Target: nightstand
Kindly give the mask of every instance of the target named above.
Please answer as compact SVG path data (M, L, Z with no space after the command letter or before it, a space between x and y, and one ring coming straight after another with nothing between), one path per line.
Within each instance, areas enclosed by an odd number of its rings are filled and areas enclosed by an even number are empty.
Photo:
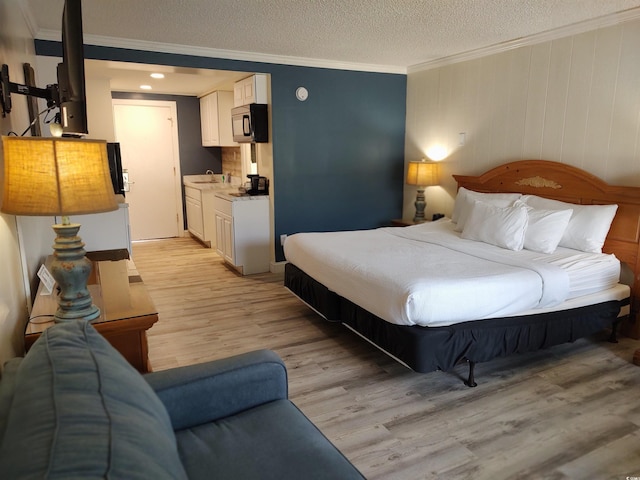
M394 219L390 221L392 226L401 227L409 226L419 224L411 220L398 219ZM422 222L420 223L425 223L429 221L429 220L424 221L426 222Z
M117 261L94 261L92 274L87 287L91 293L93 302L101 309L100 317L90 323L138 370L143 373L151 371L148 355L148 347L146 331L158 321L157 310L132 261L128 259ZM46 329L54 325L53 316L57 306L56 294L42 295L43 287L42 282L38 289L29 321L25 330L24 343L27 351ZM47 260L47 266L50 266L51 256ZM94 255L90 251L86 256L90 257Z

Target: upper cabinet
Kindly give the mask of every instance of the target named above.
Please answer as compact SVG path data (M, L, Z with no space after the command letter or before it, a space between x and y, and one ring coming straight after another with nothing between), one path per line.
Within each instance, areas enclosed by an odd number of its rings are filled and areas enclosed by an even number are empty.
M238 146L233 140L231 124L231 110L233 107L233 92L221 91L217 91L200 98L201 129L203 146Z
M256 74L234 83L234 106L236 107L246 105L253 103L263 104L267 103L267 74Z

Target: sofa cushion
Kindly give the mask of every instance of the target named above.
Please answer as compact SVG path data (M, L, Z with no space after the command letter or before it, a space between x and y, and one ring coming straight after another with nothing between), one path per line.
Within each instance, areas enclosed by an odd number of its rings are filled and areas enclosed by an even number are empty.
M278 355L271 350L258 350L212 361L145 374L143 378L148 382L167 410L174 430L180 430L217 420L274 400L286 399L288 392L286 367Z
M190 479L210 479L215 471L215 478L251 480L251 479L270 480L302 479L311 480L360 479L364 478L358 471L290 400L277 400L226 418L192 428L177 431L176 435L180 456Z
M14 373L12 395L10 408L6 418L4 435L0 441L0 478L77 478L142 479L187 478L177 453L176 443L167 413L159 399L137 371L88 323L72 321L51 327L38 339Z
M7 423L8 413L10 410L15 390L15 380L18 368L22 360L21 356L9 360L3 365L2 380L0 383L0 439L3 438Z

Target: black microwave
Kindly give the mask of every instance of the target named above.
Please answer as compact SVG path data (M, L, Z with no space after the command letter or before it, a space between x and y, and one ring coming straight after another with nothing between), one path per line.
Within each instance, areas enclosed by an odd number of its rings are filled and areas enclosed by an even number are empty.
M266 143L269 141L268 124L268 112L266 104L251 104L239 107L236 107L231 110L232 120L233 141L240 143Z

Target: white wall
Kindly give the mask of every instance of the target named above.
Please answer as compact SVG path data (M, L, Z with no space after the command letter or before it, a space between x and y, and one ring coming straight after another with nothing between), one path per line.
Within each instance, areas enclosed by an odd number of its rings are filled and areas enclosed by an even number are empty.
M640 19L622 24L477 59L408 74L407 102L406 162L424 157L429 148L439 143L451 153L441 164L441 187L427 187L427 216L437 211L451 215L456 186L451 174L478 174L508 161L524 159L542 159L558 161L582 168L611 184L640 186ZM403 218L412 218L414 213L415 188L405 186ZM465 146L458 146L460 132L466 132Z
M27 307L22 270L17 223L15 216L0 214L0 365L10 358L23 353L23 339L22 334L27 317ZM26 62L31 63L35 60L32 37L20 9L19 2L12 0L0 3L0 60L8 64L11 81L22 83L24 79L22 72L22 63ZM0 129L3 136L12 131L23 132L29 123L25 96L12 95L13 111L5 118L0 118ZM0 159L0 176L4 167ZM0 194L3 185L0 181Z
M52 253L51 247L55 236L50 226L55 222L53 217L17 217L0 213L0 367L8 359L23 353L23 334L28 315L28 304L31 293L38 286L36 272L46 256ZM0 2L0 63L8 63L11 82L24 83L22 64L29 63L34 67L37 86L42 87L50 83L56 83L56 65L61 60L35 56L32 34L22 13L23 0L5 0ZM109 86L107 79L96 79L91 83L87 81L87 94L92 100L88 105L88 121L93 134L87 138L102 138L112 142L114 137ZM4 118L0 118L0 134L6 135L13 131L20 135L30 123L25 95L12 94L12 112ZM50 135L47 126L41 123L43 136ZM0 176L4 167L0 158ZM40 101L40 107L45 108L45 101ZM0 180L0 195L3 186Z
M115 142L115 133L112 109L112 102L110 82L109 78L91 77L87 77L85 82L87 106L88 135L84 138L101 139L110 142Z
M83 138L94 139L101 139L110 142L115 141L115 135L112 108L112 102L110 84L110 80L107 78L87 76L85 80L85 93L87 104L87 116L88 134ZM36 56L36 72L42 85L57 83L57 66L63 59L56 57ZM43 127L43 136L49 136L48 128ZM41 108L46 108L46 102L41 99L40 104Z

